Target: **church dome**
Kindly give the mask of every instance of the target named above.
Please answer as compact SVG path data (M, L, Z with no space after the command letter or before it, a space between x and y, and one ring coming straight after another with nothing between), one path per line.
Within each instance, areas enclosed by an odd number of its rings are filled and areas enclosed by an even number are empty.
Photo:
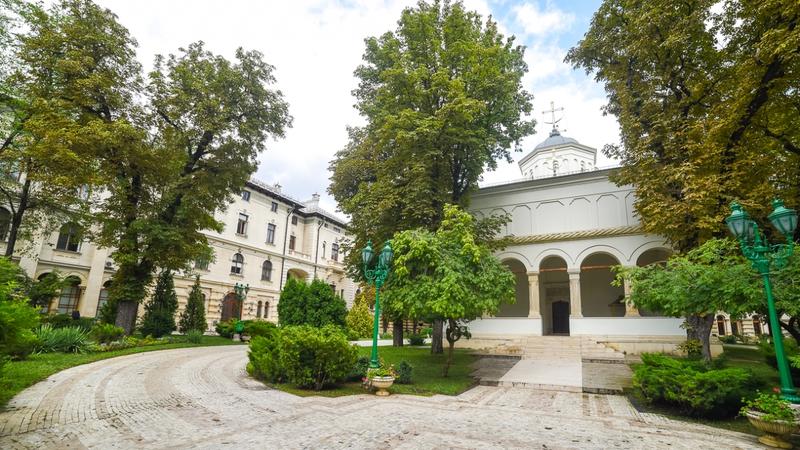
M554 128L550 133L548 138L534 147L534 152L541 150L564 145L569 144L579 144L575 139L561 135L559 131Z

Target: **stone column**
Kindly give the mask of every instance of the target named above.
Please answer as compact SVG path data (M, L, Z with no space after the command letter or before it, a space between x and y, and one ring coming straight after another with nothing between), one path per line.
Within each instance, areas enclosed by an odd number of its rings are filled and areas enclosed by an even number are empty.
M637 308L632 304L630 300L630 296L632 288L631 286L631 282L627 277L623 279L625 310L625 317L639 317L640 314Z
M528 272L529 296L529 318L541 318L540 309L539 286L538 276L538 272Z
M94 247L93 255L89 273L84 291L79 306L81 317L92 317L96 315L100 291L102 287L105 270L105 264L108 258L108 249L104 248ZM85 246L88 247L88 242Z
M578 318L582 317L581 293L580 280L580 269L569 269L568 272L569 278L570 300L570 317L574 317Z

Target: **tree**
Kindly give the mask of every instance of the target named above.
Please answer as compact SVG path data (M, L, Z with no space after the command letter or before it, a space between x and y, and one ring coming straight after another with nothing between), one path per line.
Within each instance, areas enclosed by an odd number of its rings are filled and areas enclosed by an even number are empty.
M158 277L154 292L150 299L145 305L145 311L140 330L144 336L150 335L156 337L160 337L171 333L176 330L175 320L175 316L178 306L177 297L174 288L174 283L172 273L165 270L160 273Z
M734 316L753 311L756 305L762 303L763 294L759 287L760 279L741 254L737 243L730 239L713 239L684 254L673 255L664 265L657 264L641 267L618 267L617 285L621 285L623 278L629 277L632 288L630 300L638 307L662 313L668 316L686 317L687 338L699 340L702 344L702 355L706 361L711 361L710 344L710 334L717 311L725 311Z
M64 286L64 279L59 273L54 271L41 276L37 281L30 278L25 274L21 273L22 278L20 285L28 298L31 306L42 308L47 308L51 302L62 290Z
M29 300L23 296L18 283L23 276L21 268L6 258L0 258L0 361L8 356L15 358L23 358L33 350L36 340L32 330L39 324L39 311L29 304Z
M420 1L417 6L403 10L396 31L367 39L362 64L354 71L360 85L354 92L357 99L356 107L367 122L364 128L349 128L349 144L331 162L332 180L329 190L345 213L350 215L354 240L348 248L363 248L368 238L381 243L400 230L419 228L435 230L443 219L443 206L448 203L465 207L484 170L495 168L497 159L510 160L510 150L520 151L520 139L534 132L534 121L525 118L531 111L531 95L523 89L522 77L527 71L523 47L515 45L513 37L505 38L490 17L484 22L477 13L465 9L462 3L436 0L431 3ZM347 263L352 276L360 277L359 251L348 251ZM441 351L441 323L437 320L433 326L439 332L431 348Z
M346 324L352 338L363 338L372 336L373 330L373 315L370 310L368 302L366 290L357 295L350 310L348 312L346 318Z
M341 327L346 326L347 309L344 300L335 294L331 286L319 279L314 279L310 285L302 281L289 278L282 292L278 306L278 315L281 326L296 325L308 325L316 327L320 327L331 324Z
M190 291L186 306L181 314L179 321L179 330L183 333L193 330L204 332L208 326L206 321L204 299L200 286L200 277L196 276L195 281Z
M723 218L729 213L728 204L736 198L758 217L766 217L767 200L776 195L797 206L800 200L800 98L796 93L800 79L800 30L797 26L800 16L796 2L732 0L724 3L724 8L716 8L719 2L708 0L675 3L668 0L647 1L604 0L583 39L568 53L567 61L592 73L604 85L609 99L604 111L617 117L621 130L621 146L606 146L603 151L607 156L620 159L623 166L611 176L619 184L635 184L637 198L635 206L646 231L665 236L679 250L690 249L713 237L725 237Z
M474 218L454 205L445 205L443 222L434 233L421 228L403 231L395 235L393 242L395 253L394 271L386 290L387 308L411 317L434 317L447 321L448 326L446 335L449 346L447 361L443 371L446 377L450 366L454 345L463 336L469 338L468 329L464 323L486 315L494 315L501 304L515 302L515 283L513 274L491 254L490 249L476 240Z

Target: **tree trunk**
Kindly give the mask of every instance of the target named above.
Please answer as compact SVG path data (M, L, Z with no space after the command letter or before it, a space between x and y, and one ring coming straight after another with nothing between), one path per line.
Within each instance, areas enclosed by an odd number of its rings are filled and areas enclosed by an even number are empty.
M19 196L19 202L12 216L9 233L6 246L5 256L10 258L14 252L19 230L22 222L23 216L28 207L30 192L30 180L27 176Z
M780 325L782 329L786 330L795 340L798 345L800 345L800 330L797 326L797 317L791 317L788 323L784 323L783 321L779 320Z
M701 352L703 359L707 362L711 362L710 339L711 330L714 322L714 314L707 314L702 316L697 315L693 315L686 318L687 324L687 339L693 339L701 341Z
M135 329L135 326L138 313L138 302L132 301L119 301L117 304L117 313L115 325L124 329L126 334L129 335L133 333Z
M449 369L452 363L452 359L454 348L455 342L459 339L460 335L457 331L456 323L453 319L448 319L448 326L446 334L446 338L449 345L448 349L448 353L445 365L443 371L443 377L447 377L449 373Z
M431 354L441 354L444 352L443 345L443 319L434 319L432 324L431 349Z
M404 338L403 333L404 320L401 318L393 320L393 347L402 347Z
M385 314L383 314L381 319L382 323L382 326L383 334L386 334L388 330L388 320Z

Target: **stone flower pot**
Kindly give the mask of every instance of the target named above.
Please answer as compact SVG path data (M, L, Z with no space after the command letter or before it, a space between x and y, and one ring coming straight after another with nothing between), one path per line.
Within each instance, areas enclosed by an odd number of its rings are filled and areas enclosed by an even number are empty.
M794 446L788 440L789 436L798 428L798 423L794 422L780 421L766 421L761 419L762 413L755 411L749 411L746 415L749 421L755 428L764 433L764 435L758 438L759 442L767 446L786 449L790 449Z
M384 376L380 377L376 376L370 379L371 385L378 389L375 395L380 396L389 396L390 394L387 389L393 384L395 378L391 376Z

